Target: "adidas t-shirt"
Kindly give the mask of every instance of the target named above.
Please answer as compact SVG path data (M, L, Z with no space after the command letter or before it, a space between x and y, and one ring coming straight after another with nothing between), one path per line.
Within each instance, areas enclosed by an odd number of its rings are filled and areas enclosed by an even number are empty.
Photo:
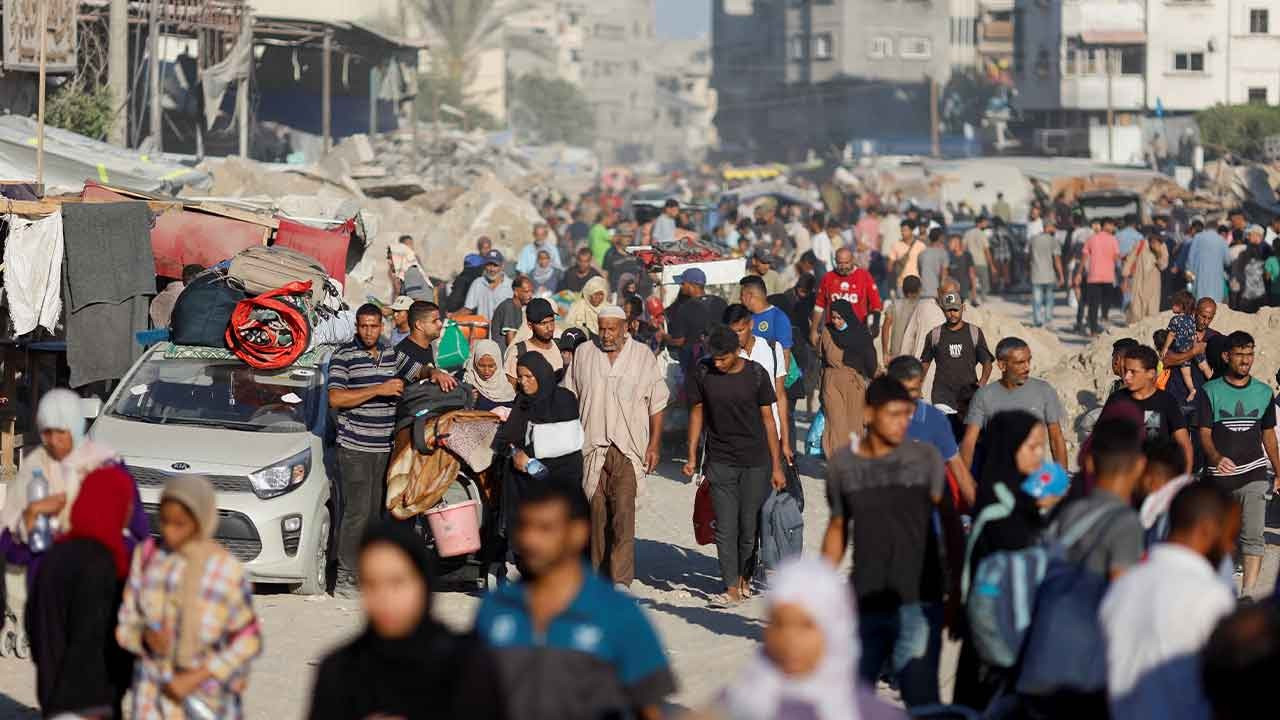
M1269 463L1262 445L1262 433L1276 427L1275 413L1270 411L1275 397L1267 385L1251 377L1245 386L1238 387L1229 383L1223 377L1213 379L1205 383L1198 397L1197 419L1201 427L1210 427L1215 448L1236 465L1235 471L1227 475L1219 475L1215 466L1207 468L1209 474L1217 478L1222 485L1233 490L1255 481L1266 480L1266 469Z

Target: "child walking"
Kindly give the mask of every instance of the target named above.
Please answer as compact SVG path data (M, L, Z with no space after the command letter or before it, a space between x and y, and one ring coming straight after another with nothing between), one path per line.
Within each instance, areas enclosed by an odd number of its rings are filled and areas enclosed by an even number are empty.
M241 697L246 685L250 661L261 651L260 631L251 601L251 588L238 561L213 540L218 521L215 493L207 479L197 475L174 476L163 491L159 513L163 546L151 539L136 549L119 616L117 639L122 647L139 657L134 676L131 717L141 720L202 718L237 719L243 716Z

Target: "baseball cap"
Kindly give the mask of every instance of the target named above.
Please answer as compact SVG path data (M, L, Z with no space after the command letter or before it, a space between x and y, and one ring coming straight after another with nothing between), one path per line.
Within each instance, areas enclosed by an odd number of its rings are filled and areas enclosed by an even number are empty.
M942 297L941 306L944 311L962 308L963 302L960 296L955 293L948 293Z
M393 311L408 311L414 300L408 296L402 295L396 298L390 307Z
M495 264L501 266L504 262L504 258L501 252L495 249L496 250L491 250L483 255L486 264Z
M686 270L674 278L675 282L680 283L689 283L700 286L706 286L707 280L704 271L699 268L694 267Z
M752 254L752 259L766 263L770 263L773 261L773 257L767 248L757 248Z
M588 337L586 333L583 329L576 327L570 327L564 331L557 341L560 350L573 352L580 345L588 341Z

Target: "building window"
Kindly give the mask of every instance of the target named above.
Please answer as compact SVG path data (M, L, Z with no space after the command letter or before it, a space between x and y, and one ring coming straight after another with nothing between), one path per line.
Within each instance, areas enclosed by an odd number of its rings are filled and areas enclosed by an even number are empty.
M834 57L833 38L832 33L818 33L813 36L813 57L818 60L830 60Z
M1266 9L1252 9L1249 16L1250 22L1250 33L1257 34L1269 34L1269 11Z
M794 61L804 61L807 57L807 50L804 36L798 35L791 37L788 42L788 57Z
M1266 87L1250 87L1248 90L1248 104L1268 105L1268 91Z
M932 58L932 43L930 38L918 36L908 36L901 38L899 45L899 56L904 59L924 60Z
M1178 52L1174 54L1174 61L1173 70L1179 72L1204 72L1204 52Z
M1077 72L1077 55L1078 51L1074 48L1066 49L1063 71L1064 76L1074 76Z
M1083 75L1095 75L1099 74L1099 62L1101 54L1096 48L1087 48L1085 51L1085 58Z
M1121 75L1141 75L1145 74L1145 47L1141 46L1119 48L1116 52L1119 56L1119 66L1118 70Z
M869 57L875 59L883 59L893 57L893 44L891 38L881 36L871 38L869 49Z

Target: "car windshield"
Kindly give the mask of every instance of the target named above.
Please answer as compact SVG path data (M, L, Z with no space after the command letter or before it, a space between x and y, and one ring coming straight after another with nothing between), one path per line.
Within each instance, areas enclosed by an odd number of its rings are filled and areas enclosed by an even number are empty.
M290 433L307 431L312 426L321 406L323 385L320 370L312 368L292 368L265 371L255 370L240 362L224 360L170 359L156 353L138 367L124 382L107 415L155 424L183 424L219 427L238 430Z

